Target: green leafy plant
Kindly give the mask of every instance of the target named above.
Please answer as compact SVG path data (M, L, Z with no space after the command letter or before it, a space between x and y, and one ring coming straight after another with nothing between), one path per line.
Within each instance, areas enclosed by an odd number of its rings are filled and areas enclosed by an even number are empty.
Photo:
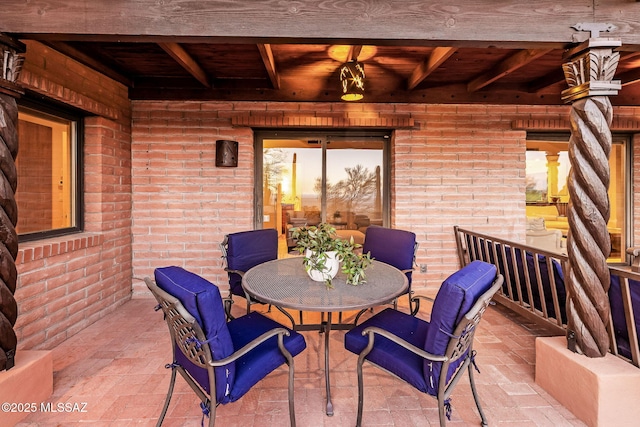
M371 263L372 259L370 253L362 254L355 250L361 247L361 245L354 243L353 235L349 240L341 240L339 253L339 257L341 262L341 271L347 276L346 283L353 285L358 285L366 282L366 278L365 271Z
M372 261L370 254L362 254L357 251L362 245L354 243L353 237L348 240L339 238L334 227L326 223L322 223L317 226L308 226L300 227L293 231L292 236L296 241L296 250L305 254L303 263L307 271L311 270L326 271L327 252L336 251L338 260L342 263L341 270L346 276L346 283L353 285L358 285L366 282L365 271ZM331 277L325 280L327 287L332 287Z

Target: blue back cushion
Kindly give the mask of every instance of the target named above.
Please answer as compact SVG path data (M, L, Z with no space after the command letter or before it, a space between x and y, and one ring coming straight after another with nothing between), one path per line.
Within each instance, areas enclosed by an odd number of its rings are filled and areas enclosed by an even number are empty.
M387 228L378 226L369 226L366 231L365 240L363 246L363 253L370 252L372 257L377 260L393 266L401 270L410 270L413 268L414 254L414 249L416 241L416 237L415 233L403 230ZM411 286L411 272L406 273Z
M276 259L278 254L278 235L276 229L261 229L228 234L227 262L227 267L232 270L236 270L245 272L251 268L262 263ZM230 273L228 278L232 294L243 296L245 295L241 285L242 277L235 273Z
M447 278L440 287L433 304L429 328L427 332L424 347L425 351L437 355L444 355L449 341L457 325L473 306L482 294L489 290L496 276L496 266L482 261L474 261ZM433 363L424 361L424 373L427 378L428 392L433 395L437 394L441 363ZM457 365L452 365L447 378L452 375Z
M198 275L176 266L155 269L155 280L158 287L177 298L188 312L194 317L204 332L214 360L219 360L232 354L234 350L233 343L226 322L226 317L218 287ZM234 382L235 370L235 365L232 363L223 367L215 368L217 401L222 402ZM186 370L195 378L206 391L210 393L206 370L189 363L181 363ZM185 362L186 358L182 355L180 350L176 349L178 362Z

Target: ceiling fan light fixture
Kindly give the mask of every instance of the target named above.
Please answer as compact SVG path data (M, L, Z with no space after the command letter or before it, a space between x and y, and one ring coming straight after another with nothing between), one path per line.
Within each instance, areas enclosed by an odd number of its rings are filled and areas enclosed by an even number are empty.
M342 95L340 99L347 101L356 101L364 98L364 82L365 78L364 65L354 60L345 63L341 66L339 72Z

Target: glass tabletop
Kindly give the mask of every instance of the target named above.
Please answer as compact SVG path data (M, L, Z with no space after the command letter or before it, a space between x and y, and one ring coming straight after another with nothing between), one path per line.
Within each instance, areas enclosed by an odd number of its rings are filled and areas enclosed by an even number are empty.
M259 265L246 272L242 282L244 289L253 297L263 302L273 304L277 306L307 311L334 312L363 309L388 302L405 293L408 288L408 281L406 275L394 267L374 260L372 264L366 269L366 283L355 286L346 283L344 274L340 273L332 280L333 288L327 288L325 282L312 281L305 270L301 256L270 261Z

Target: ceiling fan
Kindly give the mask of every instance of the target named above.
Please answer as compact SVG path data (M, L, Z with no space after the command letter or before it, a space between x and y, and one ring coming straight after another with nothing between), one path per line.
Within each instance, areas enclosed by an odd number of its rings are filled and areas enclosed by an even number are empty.
M378 50L377 46L359 45L296 45L297 50L304 51L297 55L292 54L278 64L283 76L283 89L302 90L312 92L317 95L325 92L326 96L339 96L343 94L343 87L341 81L341 74L345 74L348 81L359 84L363 83L360 93L365 93L371 87L376 87L376 89L393 90L401 86L406 79L395 70L384 65L384 59L377 54ZM303 87L294 87L291 82L304 83ZM287 89L287 81L290 81ZM274 50L279 49L274 46Z

